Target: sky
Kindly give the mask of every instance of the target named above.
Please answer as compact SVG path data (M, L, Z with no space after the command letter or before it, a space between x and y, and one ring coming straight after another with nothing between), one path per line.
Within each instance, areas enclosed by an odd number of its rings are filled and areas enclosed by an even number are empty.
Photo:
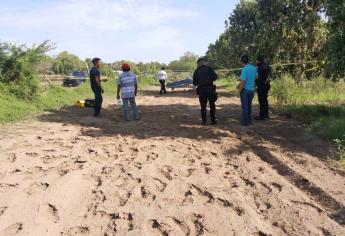
M111 62L119 60L128 60L136 62L144 62L157 61L166 63L178 58L186 52L191 51L201 56L205 54L209 44L215 42L224 29L226 20L239 0L108 0L37 0L33 1L23 0L13 0L9 1L0 1L0 41L23 43L28 45L37 44L45 40L52 40L58 47L50 54L55 55L62 51L66 50L77 55L83 59L88 58L99 57L104 61Z

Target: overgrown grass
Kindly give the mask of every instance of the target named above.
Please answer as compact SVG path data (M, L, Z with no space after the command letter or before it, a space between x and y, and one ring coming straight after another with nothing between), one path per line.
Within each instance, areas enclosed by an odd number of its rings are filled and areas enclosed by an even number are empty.
M334 82L320 78L316 78L310 81L305 81L302 85L298 84L295 80L288 76L283 76L282 78L274 81L273 80L271 94L274 99L274 102L280 105L290 105L313 104L322 105L335 104L340 102L345 101L345 82Z
M138 82L139 88L143 88L148 86L159 85L159 83L154 76L138 76Z
M316 78L310 81L305 81L303 85L298 84L291 76L283 76L282 78L272 81L272 88L270 92L270 102L273 106L274 110L280 113L286 114L303 122L308 125L308 130L334 142L337 146L339 150L338 159L343 161L345 164L345 82L334 82L320 78ZM232 93L236 92L236 87L238 83L238 77L232 76L225 78L221 78L217 83L218 87L224 88Z
M26 100L20 99L10 92L7 85L0 83L0 123L4 123L13 122L24 119L35 113L52 110L54 110L66 105L73 105L76 100L83 100L86 98L93 98L93 94L91 90L88 81L86 83L77 88L63 88L62 86L52 85L42 90L38 96L31 100ZM103 84L105 92L104 97L116 97L116 80L113 78ZM142 88L156 83L153 77L138 77L139 87Z
M307 81L302 85L297 84L291 77L286 76L281 79L273 81L271 93L271 103L275 104L274 108L278 111L282 113L288 114L302 121L308 125L310 131L337 143L339 150L345 150L344 146L345 144L345 82L334 82L318 78L311 81ZM344 158L344 152L341 156L339 151L339 159Z
M73 104L75 100L83 99L86 97L90 97L91 93L86 84L85 84L80 87L75 89L67 89L60 86L53 85L48 88L35 98L31 100L25 100L19 99L13 95L9 94L6 90L6 86L2 86L0 97L0 123L4 123L17 121L25 118L34 113L50 110L56 109L61 107L65 105L69 105Z
M236 93L238 84L239 84L239 78L234 76L220 76L220 77L216 82L217 87L221 89L225 89L230 92L232 93Z

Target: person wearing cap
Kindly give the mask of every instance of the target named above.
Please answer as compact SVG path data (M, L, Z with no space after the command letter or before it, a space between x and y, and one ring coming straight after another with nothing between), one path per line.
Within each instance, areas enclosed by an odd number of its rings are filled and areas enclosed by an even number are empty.
M240 78L240 83L238 87L239 92L241 101L242 113L242 125L247 126L252 123L252 103L254 96L255 82L257 75L257 71L256 67L250 64L249 61L249 56L245 55L241 57L241 61L244 67L243 67Z
M91 88L95 96L94 112L94 116L96 117L100 117L103 100L102 93L103 95L104 91L101 84L100 73L99 68L100 70L101 64L101 59L99 58L94 58L92 61L93 65L92 69L90 71L90 78Z
M213 82L216 81L218 77L214 70L208 66L206 57L202 57L197 60L198 67L195 71L193 77L193 84L197 87L196 91L199 96L199 100L201 108L202 125L207 125L207 103L209 103L210 108L211 124L214 125L216 124L216 104L217 98L216 87Z
M159 82L161 86L160 93L160 95L165 94L167 93L165 85L168 78L167 74L164 67L162 67L160 71L157 74L157 79Z
M138 114L135 97L136 97L137 93L137 80L136 76L131 70L129 65L125 63L125 64L122 65L122 69L123 73L119 75L118 82L117 95L117 99L120 99L120 90L121 92L121 96L123 105L124 117L126 121L129 121L128 112L128 105L130 104L132 112L132 116L133 120L137 120L139 119Z
M258 99L260 107L260 114L254 119L259 120L264 120L269 118L269 110L268 97L268 93L270 89L270 82L269 78L271 74L271 69L268 64L265 63L265 61L264 57L260 56L258 56L256 62L258 72L258 76L256 82L258 97Z

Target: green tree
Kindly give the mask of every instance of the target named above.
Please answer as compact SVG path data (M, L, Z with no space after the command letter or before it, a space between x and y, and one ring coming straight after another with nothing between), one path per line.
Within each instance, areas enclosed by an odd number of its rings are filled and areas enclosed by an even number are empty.
M193 71L196 67L196 62L199 56L191 52L187 52L177 60L172 61L169 65L169 69L176 71Z
M241 55L246 54L251 58L261 55L265 56L270 63L278 63L295 62L299 64L290 69L297 72L296 77L299 81L303 80L306 71L316 65L310 65L306 63L309 61L318 60L319 53L327 33L326 24L321 15L323 8L323 1L319 0L312 1L302 0L282 0L278 1L272 0L241 0L226 22L226 30L215 43L210 45L207 55L212 63L218 68L224 67L231 68L240 66L239 59Z
M326 0L325 2L326 12L330 34L324 47L324 52L327 57L326 71L328 75L334 78L345 77L345 49L344 45L345 41L345 0Z
M68 75L72 73L73 71L78 70L82 68L85 68L85 63L79 59L79 57L73 54L68 53L67 51L62 51L64 52L59 53L57 57L56 57L54 61L53 68L54 73L59 74L63 74Z
M207 54L211 64L216 68L235 68L240 66L240 58L244 53L251 57L255 55L257 49L256 45L259 26L257 22L258 6L255 1L241 0L225 23L226 25L226 29L224 33L220 35L219 39L215 43L210 45Z
M42 75L53 74L53 70L54 60L53 58L47 55L42 58L42 60L36 65L36 69L38 73L38 74Z

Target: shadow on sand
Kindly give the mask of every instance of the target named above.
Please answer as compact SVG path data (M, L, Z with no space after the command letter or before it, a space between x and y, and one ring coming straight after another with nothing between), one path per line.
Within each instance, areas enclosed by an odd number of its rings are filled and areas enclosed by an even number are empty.
M291 162L305 165L302 161L311 161L312 158L300 160L296 153L308 153L319 159L324 160L331 153L331 146L314 136L306 135L303 128L299 126L297 122L273 115L271 120L264 122L255 122L249 127L241 127L240 122L241 111L237 100L233 98L234 94L221 92L218 110L219 126L200 126L200 113L195 92L179 90L161 96L157 91L145 90L140 92L143 95L151 97L150 104L145 104L145 96L142 100L144 104L138 106L141 116L141 121L123 122L122 109L109 105L103 109L104 118L95 118L91 116L93 110L82 109L75 107L66 107L60 110L39 116L38 119L45 122L54 122L66 124L71 124L82 127L82 135L96 138L118 136L130 136L139 139L160 138L168 143L170 139L191 139L199 141L206 140L213 140L236 139L233 145L239 144L223 151L227 158L235 157L246 151L252 152L262 160L268 164L293 185L308 194L321 205L330 212L330 217L339 223L344 225L345 219L336 213L338 209L344 209L343 205L326 192L314 185L306 178L291 168L291 164L286 163L279 155L291 153ZM254 114L258 108L254 107Z
M287 151L298 151L305 152L320 157L326 157L330 150L325 146L325 142L311 135L307 135L297 122L274 115L268 122L253 122L253 126L245 127L240 126L241 111L238 101L234 98L234 94L228 93L221 91L217 109L217 116L219 120L219 125L215 126L201 126L200 113L198 103L198 99L194 92L189 90L176 90L163 96L159 95L159 91L151 90L142 90L139 95L153 97L158 100L152 100L145 105L145 97L142 99L143 103L138 106L140 112L141 120L133 122L124 122L122 111L119 107L115 108L115 105L108 105L103 110L103 118L96 118L92 117L92 110L86 109L82 109L72 106L68 107L39 116L38 119L42 121L77 125L85 128L85 135L96 137L120 135L123 136L133 136L139 139L144 139L154 137L184 138L200 140L203 139L219 139L226 137L234 136L240 138L245 135L252 139L256 143L268 142L278 146ZM253 114L257 114L257 106L254 106Z

